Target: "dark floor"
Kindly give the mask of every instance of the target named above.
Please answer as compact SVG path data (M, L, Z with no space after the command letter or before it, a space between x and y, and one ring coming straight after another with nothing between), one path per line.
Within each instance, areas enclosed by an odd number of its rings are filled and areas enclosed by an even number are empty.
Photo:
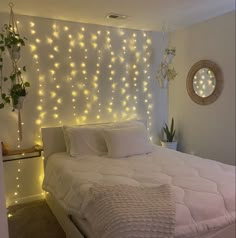
M33 202L14 206L8 208L8 213L14 215L8 219L9 225L9 230L10 238L65 238L65 234L54 216L48 206L45 200L42 200Z

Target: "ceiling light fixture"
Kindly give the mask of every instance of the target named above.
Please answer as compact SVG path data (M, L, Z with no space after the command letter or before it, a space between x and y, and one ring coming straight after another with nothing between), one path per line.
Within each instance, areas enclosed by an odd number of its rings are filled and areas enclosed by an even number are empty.
M111 19L118 19L121 20L119 19L123 20L127 18L127 16L125 15L114 13L110 13L108 14L104 17Z

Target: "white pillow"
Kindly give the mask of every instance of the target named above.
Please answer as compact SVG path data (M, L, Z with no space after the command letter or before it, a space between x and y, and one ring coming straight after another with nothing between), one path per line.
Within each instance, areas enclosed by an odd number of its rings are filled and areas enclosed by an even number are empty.
M69 155L70 153L70 142L69 137L67 131L67 129L72 128L98 128L102 129L109 128L117 128L126 127L143 125L143 122L142 122L135 120L126 120L128 121L114 122L97 124L73 125L71 126L63 125L62 129L63 131L65 144L66 148L66 151ZM90 134L91 136L93 135L91 134Z
M107 153L107 147L105 141L101 132L102 132L102 128L96 127L70 127L66 129L67 135L69 139L69 153L71 156L90 155L103 155Z
M134 155L150 153L152 150L152 146L149 139L148 134L144 125L142 124L140 125L131 127L127 127L111 129L104 129L103 134L107 145L108 151L108 156L114 158L118 158L130 156Z

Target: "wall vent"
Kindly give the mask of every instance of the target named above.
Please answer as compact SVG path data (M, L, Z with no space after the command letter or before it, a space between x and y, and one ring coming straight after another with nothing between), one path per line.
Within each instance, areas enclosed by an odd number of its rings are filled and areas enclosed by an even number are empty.
M110 13L108 14L104 17L111 19L125 19L128 17L125 15L113 13Z

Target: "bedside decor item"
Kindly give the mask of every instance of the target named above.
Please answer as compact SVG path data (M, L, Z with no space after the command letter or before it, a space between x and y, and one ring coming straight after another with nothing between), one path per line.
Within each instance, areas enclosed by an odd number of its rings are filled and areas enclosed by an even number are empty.
M177 141L174 140L175 133L174 124L174 120L172 117L170 129L166 123L165 122L165 127L163 129L165 136L165 140L161 141L161 145L164 147L175 150L177 149Z
M168 47L164 49L163 58L159 66L159 68L157 72L157 76L156 77L159 82L160 87L163 88L167 88L169 81L174 80L177 75L177 73L175 69L172 65L172 61L173 59L176 55L176 48L172 46L171 45L171 39L170 30L168 26L167 26L164 22L162 27L163 39L163 44L165 43L164 39L166 35L168 38Z
M223 75L221 70L217 64L209 60L200 60L192 66L188 74L186 83L187 91L191 99L196 103L202 105L207 105L212 103L217 100L221 93L223 89Z
M159 82L161 88L166 88L170 80L174 80L177 75L177 73L173 66L171 64L173 59L176 54L176 50L173 46L172 48L166 48L164 53L162 63L161 61L160 67L157 73L157 78Z
M177 75L177 73L175 69L172 65L172 61L174 57L176 54L176 48L171 46L170 39L170 34L168 38L169 41L168 46L164 51L163 58L160 64L159 68L157 72L157 77L156 77L159 82L159 84L161 88L165 88L167 87L170 80L174 80ZM165 31L166 33L164 24L162 28L163 36L163 43L164 41L165 33Z
M10 15L9 24L4 24L1 30L0 35L0 100L1 98L0 105L0 109L4 108L6 104L12 104L13 110L18 109L18 123L19 139L22 140L21 116L20 111L22 107L24 99L27 93L26 88L30 87L30 83L23 80L22 73L26 71L26 66L20 67L18 66L18 62L21 56L21 47L25 45L25 40L28 40L24 37L21 37L18 31L17 23L14 16L13 7L13 3L9 3L10 11ZM11 72L9 76L4 76L4 69L5 57L3 56L9 56L11 63L12 68Z

